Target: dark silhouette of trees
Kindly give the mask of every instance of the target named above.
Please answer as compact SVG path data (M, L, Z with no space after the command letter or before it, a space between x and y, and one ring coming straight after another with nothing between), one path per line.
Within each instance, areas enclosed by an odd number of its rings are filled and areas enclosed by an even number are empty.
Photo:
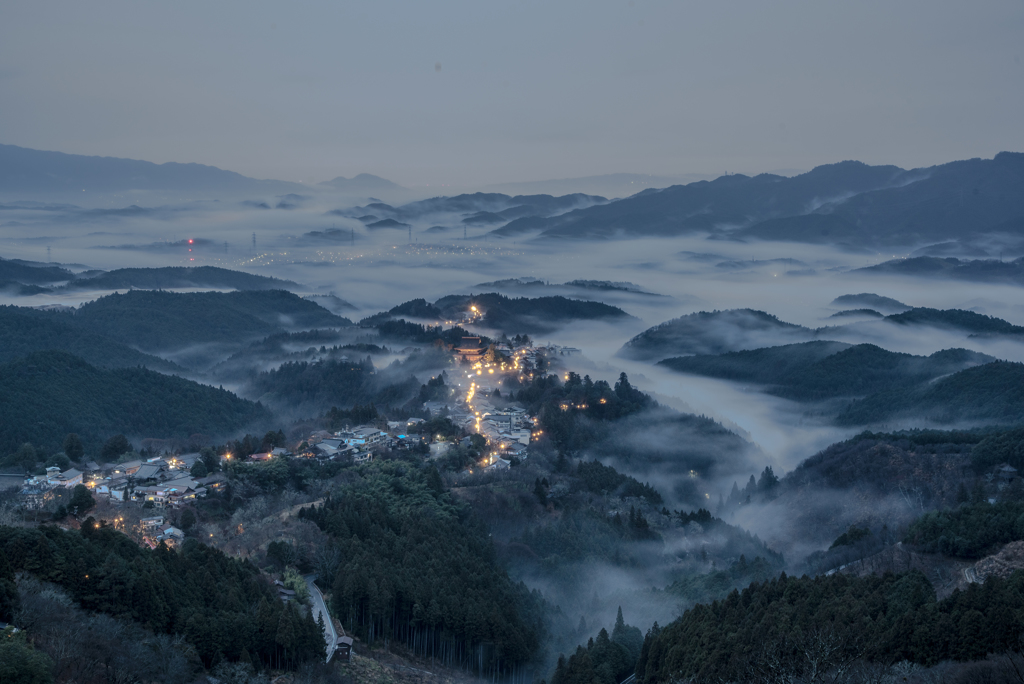
M84 446L79 436L75 433L69 433L65 438L63 442L63 450L69 459L76 462L81 460L84 456Z

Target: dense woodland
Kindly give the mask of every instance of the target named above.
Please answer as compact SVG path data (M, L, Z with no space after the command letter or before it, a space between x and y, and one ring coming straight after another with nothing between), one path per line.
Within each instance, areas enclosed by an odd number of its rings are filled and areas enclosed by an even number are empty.
M895 420L918 419L941 425L962 422L969 422L1000 425L1015 425L1024 421L1024 364L1004 361L997 361L964 370L925 386L880 392L854 402L836 417L839 425L862 425L883 423Z
M993 357L962 349L948 349L923 357L891 352L870 344L849 345L835 342L816 341L804 343L729 353L717 356L700 356L678 357L664 360L659 363L677 371L743 382L750 382L767 385L769 393L800 401L814 401L839 397L853 397L921 385L935 378L993 361Z
M307 415L317 415L332 407L343 408L369 404L397 409L404 406L406 414L421 406L425 398L420 396L422 384L413 374L433 371L451 365L450 356L432 350L412 354L403 361L396 360L387 367L377 370L370 355L360 359L355 349L340 349L338 354L323 352L316 361L285 362L276 368L253 377L247 387L247 393L287 413L303 412Z
M186 542L179 554L162 546L153 551L142 549L128 537L88 518L83 522L82 531L65 531L55 527L25 528L0 527L0 555L13 573L24 572L39 580L58 585L85 609L132 621L158 634L182 634L206 667L212 667L222 661L246 661L265 667L294 667L307 660L323 656L324 643L321 630L311 617L280 601L269 582L249 563L231 558L193 539ZM20 605L5 608L17 616Z
M502 331L508 334L525 333L535 334L548 332L571 321L582 320L620 319L629 316L621 308L599 302L571 299L560 296L553 296L533 298L511 298L495 293L473 295L451 295L435 302L434 306L448 316L465 310L473 304L484 312L482 322L485 327Z
M1024 607L1024 572L1008 580L990 579L983 585L974 585L939 602L932 586L922 573L913 573L855 578L843 574L798 578L785 575L730 593L724 600L698 605L664 628L655 625L646 636L636 667L638 681L651 683L683 680L768 682L809 680L854 674L851 670L869 665L892 665L904 661L931 666L945 660L981 660L991 653L1002 653L1019 648L1022 625L1018 614Z
M641 629L625 624L620 606L618 612L616 622L610 635L604 627L599 631L597 637L589 639L586 646L578 646L575 652L568 659L560 655L551 679L551 684L618 684L634 672L636 661L640 654L643 644L643 637Z
M766 312L749 309L730 310L694 313L659 324L637 335L627 342L619 352L626 357L656 361L675 356L696 354L701 355L720 354L736 350L735 343L747 336L751 340L784 339L788 342L800 342L809 340L813 331L798 325L785 322Z
M105 334L84 331L75 327L73 317L66 313L49 311L41 311L23 307L0 306L0 364L10 362L34 352L53 350L63 351L76 355L94 366L109 368L143 366L155 370L174 373L184 370L174 363L139 351L125 344L109 331Z
M1002 334L1019 335L1024 334L1024 327L1013 325L1003 319L974 312L960 309L941 310L922 307L917 307L904 312L888 316L887 320L900 324L915 324L954 328L978 334Z
M0 258L0 281L11 281L16 283L42 285L71 280L75 277L73 273L67 269L59 266L45 265L38 262L27 262L17 259L8 259Z
M914 521L907 532L906 541L915 545L927 552L967 559L977 559L997 551L1000 546L1009 542L1024 539L1024 500L990 502L982 500L970 504L966 503L955 508L931 512Z
M333 585L333 609L345 624L368 642L380 637L402 642L415 652L447 664L471 668L487 674L512 673L529 662L543 641L545 604L538 594L512 581L498 565L485 528L446 492L437 471L414 460L385 462L360 471L359 478L333 492L323 505L303 513L330 535L341 559Z
M208 342L233 343L278 333L289 328L343 327L351 324L349 320L337 316L316 304L282 290L180 293L157 291L133 290L122 294L112 294L82 305L73 316L75 325L83 330L101 334L115 330L122 341L150 351L170 350Z
M66 434L77 433L92 454L111 435L121 433L186 438L195 433L222 435L270 420L270 415L261 405L241 399L226 391L142 368L98 369L65 352L49 351L36 353L0 367L0 385L5 389L0 395L0 452L12 452L27 441L51 453L59 451Z

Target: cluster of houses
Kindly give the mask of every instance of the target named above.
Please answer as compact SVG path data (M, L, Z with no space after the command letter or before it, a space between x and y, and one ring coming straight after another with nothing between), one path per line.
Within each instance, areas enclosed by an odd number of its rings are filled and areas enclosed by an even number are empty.
M41 509L62 490L71 489L80 484L85 485L95 497L118 502L133 501L156 509L177 506L206 495L208 491L222 487L227 478L221 472L197 480L190 475L190 469L199 457L197 453L112 464L86 463L84 471L73 469L61 472L59 468L47 468L45 476L32 477L25 480L21 493L24 507L30 510Z
M394 435L373 426L362 425L332 433L325 430L316 431L306 439L308 447L300 456L321 458L331 460L351 456L355 463L364 463L372 460L374 451L384 448L394 448L402 446L408 439L407 435Z

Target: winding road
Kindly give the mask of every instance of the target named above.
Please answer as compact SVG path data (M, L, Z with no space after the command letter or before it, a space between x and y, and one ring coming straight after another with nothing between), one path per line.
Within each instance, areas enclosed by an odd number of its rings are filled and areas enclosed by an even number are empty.
M317 620L319 615L323 615L323 621L326 627L325 633L326 649L326 662L330 661L335 651L337 642L337 635L322 595L320 591L314 583L317 575L308 575L303 577L307 584L309 591L311 603L311 609L314 620Z

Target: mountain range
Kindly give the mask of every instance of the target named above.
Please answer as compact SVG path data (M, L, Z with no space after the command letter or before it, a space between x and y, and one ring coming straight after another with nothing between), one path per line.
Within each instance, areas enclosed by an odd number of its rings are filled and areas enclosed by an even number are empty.
M702 233L725 239L834 243L859 249L869 245L912 245L990 234L1009 234L1018 238L1024 237L1024 153L1001 152L992 159L974 159L907 171L894 166L870 166L854 160L825 165L791 178L768 174L755 176L733 175L657 190L651 189L615 202L574 210L555 217L515 219L494 231L497 236L537 235L549 238L592 238L666 236Z
M547 194L474 193L426 199L396 206L380 201L328 213L354 218L378 228L433 227L434 232L472 226L490 228L492 236L512 238L607 238L706 234L715 239L827 243L858 250L892 246L946 245L950 249L968 249L972 255L1024 250L1024 153L1002 152L991 159L968 159L909 171L895 166L871 166L854 160L824 165L791 177L767 173L754 176L735 174L657 189L649 186L630 196L610 201L598 195L572 193L557 197ZM336 178L316 186L252 178L206 165L151 162L40 151L0 144L0 194L17 195L94 192L159 191L211 196L249 194L299 197L317 188L351 196L408 199L412 191L370 174ZM612 173L612 191L667 182L673 179ZM278 208L295 208L299 204L282 200Z
M0 145L0 192L7 194L85 193L109 193L135 190L211 194L225 193L238 194L244 193L273 194L308 191L305 185L275 180L259 180L203 164L169 162L161 164L144 161L110 157L78 155L24 148L12 145Z

